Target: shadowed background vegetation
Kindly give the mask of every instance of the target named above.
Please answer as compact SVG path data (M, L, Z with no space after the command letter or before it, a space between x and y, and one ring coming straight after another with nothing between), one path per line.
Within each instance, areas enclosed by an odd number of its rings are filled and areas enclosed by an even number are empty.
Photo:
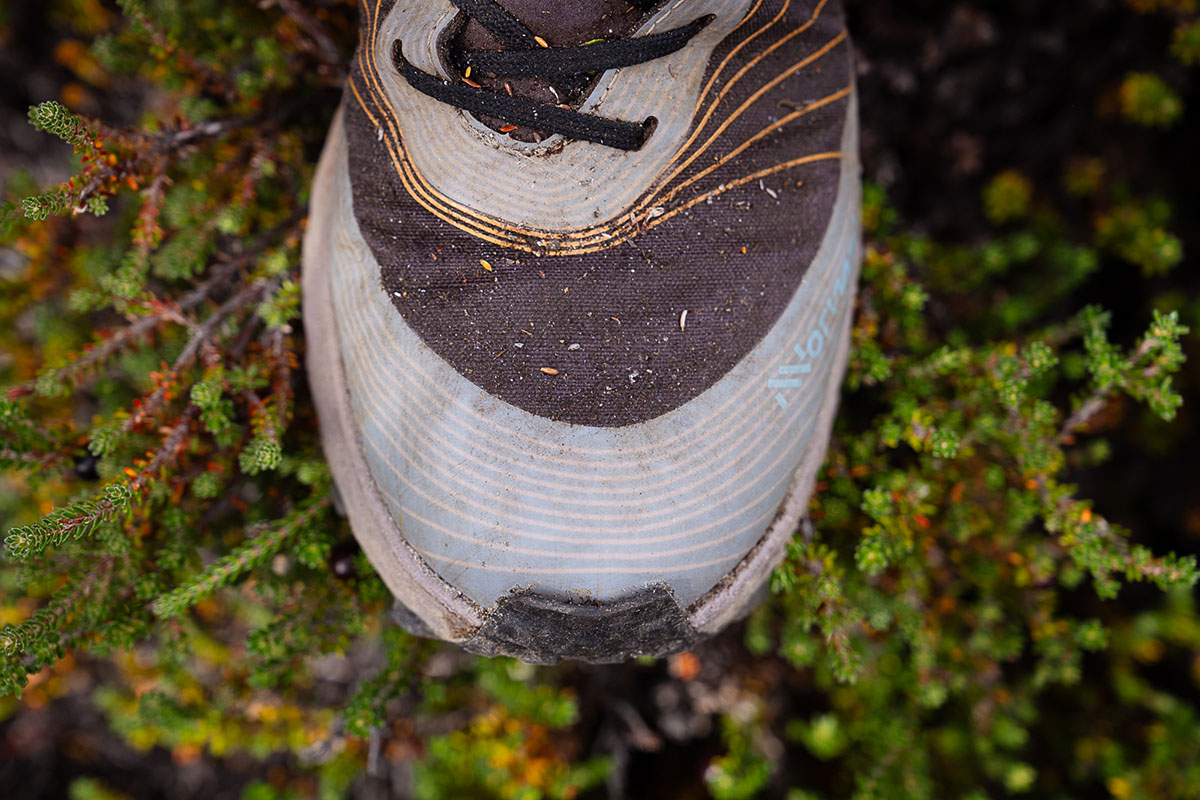
M410 637L388 623L389 598L337 512L306 388L297 278L309 183L355 39L355 5L349 0L21 0L0 6L0 490L0 797L25 798L745 798L1200 798L1200 628L1194 588L1200 539L1199 281L1194 254L1200 249L1200 15L1195 0L1084 0L1077 3L847 0L859 63L868 248L843 407L809 517L772 580L770 601L747 621L689 654L620 666L536 668Z

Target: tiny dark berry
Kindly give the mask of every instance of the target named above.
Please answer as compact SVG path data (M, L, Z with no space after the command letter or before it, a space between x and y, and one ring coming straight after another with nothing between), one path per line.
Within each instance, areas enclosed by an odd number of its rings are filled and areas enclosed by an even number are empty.
M357 577L357 568L354 560L360 550L354 541L340 543L334 547L330 555L330 568L335 577L344 580L349 580Z
M98 457L90 453L76 459L74 467L74 472L79 479L86 481L95 481L99 480L100 476L97 469L99 461Z

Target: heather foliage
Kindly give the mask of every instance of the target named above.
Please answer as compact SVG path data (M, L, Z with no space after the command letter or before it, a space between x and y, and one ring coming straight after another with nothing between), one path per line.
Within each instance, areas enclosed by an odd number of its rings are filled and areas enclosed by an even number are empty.
M148 100L136 127L111 126L50 100L30 110L32 126L71 145L75 177L50 190L14 175L0 200L0 245L19 255L20 269L0 280L0 374L8 390L0 400L0 517L6 527L0 584L0 717L66 694L73 670L101 675L90 694L115 731L135 748L168 747L179 762L238 753L286 759L284 772L245 785L245 798L337 797L386 764L407 765L416 797L574 798L590 791L639 794L629 764L674 742L704 742L688 789L727 799L1072 797L1200 798L1200 730L1193 665L1191 694L1158 683L1154 665L1200 653L1195 556L1152 550L1073 484L1110 457L1109 434L1136 427L1149 445L1170 437L1199 307L1180 287L1140 314L1141 336L1116 335L1111 311L1075 300L1106 262L1169 283L1186 257L1169 198L1123 178L1105 154L1080 155L1061 165L1063 192L1050 191L1016 169L1001 171L984 187L976 210L990 233L968 244L940 242L912 230L873 184L863 205L868 245L843 408L809 516L772 579L770 600L731 636L662 665L550 669L479 658L406 634L388 622L389 597L339 516L301 369L299 249L312 170L355 34L351 2L250 4L203 0L121 0L121 18L83 0L57 0L100 36L78 64L146 88ZM1112 122L1160 135L1181 125L1187 110L1179 75L1200 61L1194 3L1129 1L1131 12L1168 19L1175 33L1162 46L1180 74L1140 70L1107 88ZM1063 193L1090 210L1083 232L1056 203ZM72 787L78 797L109 796L90 778ZM650 685L653 709L626 692Z

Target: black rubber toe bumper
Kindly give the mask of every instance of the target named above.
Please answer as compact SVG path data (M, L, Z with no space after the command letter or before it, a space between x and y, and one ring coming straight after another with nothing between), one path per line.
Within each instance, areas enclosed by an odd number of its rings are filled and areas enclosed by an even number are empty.
M662 656L687 649L702 638L691 624L671 591L665 585L655 584L620 599L603 602L583 598L565 599L527 590L512 593L499 600L481 627L460 645L467 650L483 656L513 656L527 663L548 664L574 659L597 663L617 663L639 656ZM412 614L397 603L393 618L403 627L418 635L429 635Z

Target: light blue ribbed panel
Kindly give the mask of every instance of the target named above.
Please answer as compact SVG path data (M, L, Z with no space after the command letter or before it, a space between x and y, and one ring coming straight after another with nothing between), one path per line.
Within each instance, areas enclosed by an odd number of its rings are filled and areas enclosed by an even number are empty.
M340 155L335 250L342 260L332 267L332 296L350 396L373 475L404 536L437 573L485 608L516 586L613 598L649 582L666 580L685 606L704 594L750 551L774 517L798 466L809 457L809 441L824 441L824 431L814 430L849 322L859 257L859 173L855 106L848 109L839 199L814 264L775 327L728 376L686 405L649 422L618 429L567 425L529 414L484 392L439 358L405 324L381 289L379 270L353 219L343 141Z

